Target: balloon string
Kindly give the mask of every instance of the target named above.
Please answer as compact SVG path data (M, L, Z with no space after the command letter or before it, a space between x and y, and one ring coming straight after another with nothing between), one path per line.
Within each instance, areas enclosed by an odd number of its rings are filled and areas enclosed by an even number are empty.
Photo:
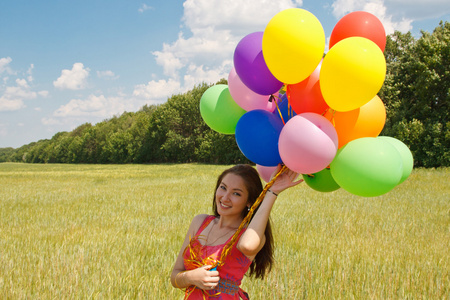
M285 122L282 114L278 104L278 101L275 101L276 108L281 119L283 123L283 125L287 124ZM272 95L271 94L271 99L272 97L274 98L276 97Z
M333 109L329 108L327 108L322 115L322 116L326 117L332 124L335 128L336 127L335 120L335 114L337 111ZM329 116L329 120L326 113L330 112L331 116Z
M273 185L275 181L287 168L286 166L283 166L273 178L268 182L259 196L251 207L247 214L234 234L229 242L225 246L222 252L219 260L214 267L222 266L227 256L230 252L233 245L236 243L243 228L249 224L253 215L255 211L263 200L266 194L268 189Z
M286 94L288 102L288 116L290 120L291 116L291 113L292 115L293 117L293 112L292 114L291 111L290 101L291 97L291 87L290 85L286 85Z

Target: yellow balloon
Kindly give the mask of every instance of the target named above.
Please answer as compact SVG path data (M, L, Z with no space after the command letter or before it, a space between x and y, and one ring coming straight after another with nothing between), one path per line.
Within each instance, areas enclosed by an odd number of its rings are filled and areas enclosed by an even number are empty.
M304 80L314 71L322 59L325 47L325 34L322 26L319 20L311 13L303 9L295 8L291 8L282 11L275 15L268 23L264 31L262 45L262 51L265 62L271 72L278 80L288 84L294 84Z
M360 37L351 37L340 41L331 48L323 60L319 79L321 91L325 102L333 109L339 111L349 111L360 107L373 99L382 87L386 73L386 63L383 53L375 43L368 39Z

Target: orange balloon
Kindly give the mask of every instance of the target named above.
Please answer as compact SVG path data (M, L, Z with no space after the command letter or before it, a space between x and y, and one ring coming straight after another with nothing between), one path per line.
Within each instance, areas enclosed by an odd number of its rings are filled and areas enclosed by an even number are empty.
M318 65L318 66L310 76L304 80L296 84L287 85L287 89L291 106L298 115L305 112L313 112L319 114L323 114L329 107L323 98L322 93L320 88L319 79L321 64Z
M356 139L364 137L377 137L381 132L385 124L386 118L386 112L384 104L378 96L375 96L374 98L364 105L357 109L345 112L340 112L332 110L327 111L325 117L332 122L338 135L338 148L340 148L349 142Z

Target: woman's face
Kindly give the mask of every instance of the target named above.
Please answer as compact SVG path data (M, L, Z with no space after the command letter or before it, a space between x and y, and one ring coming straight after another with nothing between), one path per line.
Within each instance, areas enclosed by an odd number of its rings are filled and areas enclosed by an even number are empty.
M222 216L228 216L241 215L243 210L247 208L248 196L248 192L243 179L239 176L232 173L229 173L224 176L216 191L215 199L218 213Z

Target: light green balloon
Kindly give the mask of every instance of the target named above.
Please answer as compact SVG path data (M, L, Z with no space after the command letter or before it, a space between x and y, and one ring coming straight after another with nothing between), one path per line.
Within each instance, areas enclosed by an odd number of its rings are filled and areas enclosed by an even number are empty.
M317 191L322 192L329 192L334 191L340 188L340 186L336 183L331 174L331 173L330 169L326 168L324 169L311 175L307 174L302 175L305 182L308 186Z
M379 196L388 192L394 188L399 182L403 173L403 165L401 156L395 147L390 143L381 139L368 137L354 140L350 142L340 149L338 151L333 161L330 166L332 176L338 185L349 192L356 195L367 197Z
M207 89L203 94L200 100L200 112L203 119L210 128L220 133L227 134L234 134L237 123L240 118L246 111L239 106L232 98L227 85L222 84L218 84Z
M404 181L408 178L411 173L413 169L414 161L412 154L408 146L399 140L392 137L386 136L378 136L377 138L388 142L392 144L397 150L400 154L402 159L403 165L403 171L402 176L398 184L402 183Z

